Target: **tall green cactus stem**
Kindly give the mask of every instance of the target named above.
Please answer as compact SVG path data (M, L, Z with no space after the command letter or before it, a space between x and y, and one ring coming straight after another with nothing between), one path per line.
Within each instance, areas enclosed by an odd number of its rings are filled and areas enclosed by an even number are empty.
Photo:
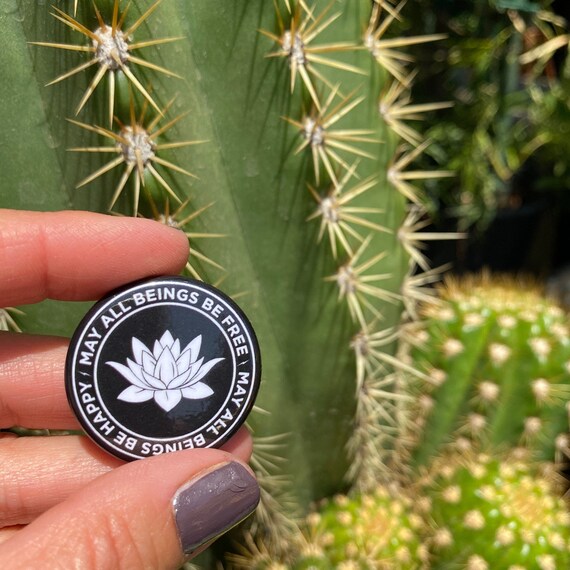
M444 443L453 442L463 448L475 443L490 448L523 446L531 450L542 460L563 459L568 453L568 402L570 398L570 324L567 316L557 305L542 298L538 289L516 281L484 276L450 281L440 290L442 303L426 305L423 310L423 320L411 326L409 353L414 367L423 371L426 377L412 382L410 416L416 418L405 437L414 441L415 461L421 464L429 460Z
M366 0L267 1L263 0L196 0L63 2L52 9L43 4L5 0L0 15L6 49L0 50L2 118L7 144L0 146L4 168L0 206L43 209L84 208L147 216L183 229L190 239L189 275L213 282L238 298L258 331L264 363L264 383L258 403L268 414L255 414L250 421L259 445L254 460L265 488L261 527L288 520L275 512L271 497L288 477L297 507L306 512L310 502L346 489L349 466L351 480L359 490L375 486L394 444L397 422L393 370L402 366L393 356L406 291L408 313L423 295L422 278L414 275L417 244L398 231L406 219L406 200L421 193L411 182L449 174L414 172L412 163L426 148L418 134L411 137L404 125L432 107L410 108L408 57L399 48L436 38L392 38L393 25L404 4ZM26 328L31 332L69 334L86 308L49 303L27 309ZM189 149L190 141L208 141Z
M522 458L508 457L501 460L482 454L477 455L456 453L437 460L418 488L422 503L432 528L431 534L425 541L429 545L433 569L444 569L455 567L471 570L535 568L542 570L551 570L568 567L570 563L570 517L566 503L560 496L552 476L537 474L537 468Z

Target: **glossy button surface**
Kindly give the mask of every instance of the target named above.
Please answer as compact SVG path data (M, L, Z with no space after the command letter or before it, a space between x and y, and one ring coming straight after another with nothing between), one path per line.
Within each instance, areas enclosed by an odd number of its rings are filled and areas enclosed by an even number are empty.
M139 282L112 292L96 304L83 319L72 338L66 361L66 389L69 402L86 433L105 450L125 460L131 460L184 449L199 447L219 447L231 437L245 420L252 407L260 384L261 364L258 344L252 326L235 302L213 287L183 277L162 277Z

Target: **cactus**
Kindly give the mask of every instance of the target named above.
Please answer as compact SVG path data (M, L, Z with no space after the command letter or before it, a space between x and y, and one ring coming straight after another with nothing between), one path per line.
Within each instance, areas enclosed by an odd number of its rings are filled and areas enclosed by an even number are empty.
M264 382L251 424L256 440L254 463L264 489L256 527L273 547L286 546L288 530L297 531L291 515L307 513L310 502L348 489L369 490L391 474L386 467L395 448L397 419L396 369L413 370L394 357L404 307L411 316L433 275L419 249L423 222L421 180L450 176L449 172L414 171L413 163L429 145L409 123L442 104L413 105L410 92L413 76L405 46L437 40L438 36L394 38L404 4L365 0L276 0L274 4L263 0L190 0L58 2L53 6L7 0L0 15L6 49L0 50L2 115L6 144L0 146L4 166L0 206L40 209L80 208L149 217L184 230L191 244L186 273L215 284L239 300L256 328L264 360ZM27 308L21 324L26 331L69 335L87 306L48 302ZM284 479L289 481L290 498L280 495ZM428 273L414 275L415 264ZM417 205L408 212L408 199Z
M308 515L303 522L303 533L295 543L290 544L285 558L278 561L269 552L257 551L253 556L249 552L245 556L235 555L230 559L236 566L258 570L283 568L304 569L338 569L342 570L361 569L388 569L392 568L415 569L426 567L428 554L427 549L421 543L425 523L413 509L413 502L410 498L380 486L372 492L349 497L342 495L323 501L318 510Z
M427 558L427 553L421 542L419 531L422 526L422 520L413 512L411 499L400 494L389 492L385 487L378 487L375 492L352 497L338 496L321 507L320 511L307 517L309 540L309 549L320 553L321 560L326 560L332 568L419 568L425 565Z
M413 442L415 463L424 464L446 443L452 441L463 447L475 444L492 449L522 446L533 451L537 458L550 461L564 457L568 448L568 396L570 392L570 342L568 318L558 306L542 297L537 287L510 279L485 276L450 280L440 291L440 304L427 304L423 311L424 319L411 327L407 352L416 367L424 372L426 377L409 383L412 404L408 412L416 418L405 436Z
M373 492L351 497L337 496L321 505L318 511L307 516L303 526L303 535L289 546L286 558L278 558L270 551L257 549L250 544L246 555L233 555L230 560L238 567L257 570L308 569L333 569L448 568L465 568L469 570L535 568L542 570L567 567L570 560L570 516L566 502L560 497L561 483L551 465L530 460L527 453L513 452L496 456L450 449L433 462L408 489L379 487Z
M541 474L526 459L514 457L494 458L484 454L456 453L439 458L419 485L418 491L425 514L431 522L431 533L425 542L430 545L432 569L459 567L469 570L533 568L544 570L569 567L570 559L570 517L565 501L561 499L552 475Z
M388 175L410 193L405 171L413 160L393 159L398 140L378 111L378 97L391 83L390 72L402 82L406 58L393 49L409 41L384 38L401 7L389 9L363 2L276 3L254 2L209 4L151 1L125 11L126 4L117 0L102 1L50 7L16 4L2 16L13 43L3 65L16 76L32 75L36 82L15 96L14 85L4 82L6 122L18 120L14 141L22 150L4 175L11 193L1 195L3 205L15 207L82 207L149 216L186 230L192 247L188 270L195 276L214 282L240 298L253 319L263 344L266 385L260 406L287 411L263 421L267 433L312 433L311 439L292 436L291 448L304 457L323 448L332 449L327 470L315 466L319 482L299 478L311 496L327 495L340 487L349 461L343 447L351 435L357 385L351 339L363 328L369 338L398 325L401 312L400 288L408 267L408 255L399 242L397 230L405 217L405 198L387 181ZM83 308L67 309L48 326L47 317L63 309L49 305L31 309L26 329L68 333ZM34 131L11 106L30 100L30 121L43 125ZM320 413L313 415L295 405L300 399L317 402ZM385 350L388 359L393 344L388 337ZM434 38L411 38L409 44Z

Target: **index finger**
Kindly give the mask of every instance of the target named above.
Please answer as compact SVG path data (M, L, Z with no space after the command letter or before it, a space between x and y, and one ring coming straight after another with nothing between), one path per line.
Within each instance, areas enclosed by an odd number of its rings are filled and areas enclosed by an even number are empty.
M92 300L123 284L145 277L177 273L183 268L188 256L188 241L184 233L152 220L112 216L79 211L44 213L0 209L0 267L2 271L0 282L0 307L32 303L48 298L63 300Z

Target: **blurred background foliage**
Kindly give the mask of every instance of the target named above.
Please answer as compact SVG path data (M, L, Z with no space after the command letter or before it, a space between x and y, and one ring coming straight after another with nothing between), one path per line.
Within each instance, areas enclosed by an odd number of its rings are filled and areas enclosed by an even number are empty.
M455 177L428 182L426 190L435 225L440 229L457 229L469 232L469 239L458 243L433 244L429 255L436 264L452 261L456 272L477 270L484 266L495 270L532 273L541 278L551 277L570 263L569 247L570 179L570 62L568 57L570 5L566 0L416 0L417 10L410 10L402 31L411 35L441 33L447 37L427 50L418 47L415 51L419 72L415 80L414 103L446 101L452 104L435 112L419 128L432 143L422 159L426 167L455 171Z

